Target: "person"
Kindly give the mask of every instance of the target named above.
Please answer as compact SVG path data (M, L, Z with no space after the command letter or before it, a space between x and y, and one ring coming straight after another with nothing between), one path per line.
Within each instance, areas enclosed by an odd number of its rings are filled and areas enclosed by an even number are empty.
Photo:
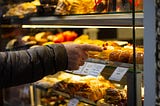
M59 43L55 44L31 48L25 50L11 51L0 52L0 88L5 88L13 86L35 82L35 81L39 80L45 76L56 73L59 71L70 70L76 70L80 67L79 66L83 65L87 58L88 58L87 51L97 51L101 52L102 50L100 47L92 45L86 44L57 44Z

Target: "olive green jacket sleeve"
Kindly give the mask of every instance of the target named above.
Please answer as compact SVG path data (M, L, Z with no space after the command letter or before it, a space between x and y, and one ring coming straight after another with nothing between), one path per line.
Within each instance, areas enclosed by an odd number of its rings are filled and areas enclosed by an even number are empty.
M0 88L2 88L24 84L34 82L41 79L42 78L47 75L53 74L59 71L63 71L63 70L67 69L67 62L68 60L66 51L64 45L60 44L56 44L52 45L44 46L25 50L17 51L0 52Z

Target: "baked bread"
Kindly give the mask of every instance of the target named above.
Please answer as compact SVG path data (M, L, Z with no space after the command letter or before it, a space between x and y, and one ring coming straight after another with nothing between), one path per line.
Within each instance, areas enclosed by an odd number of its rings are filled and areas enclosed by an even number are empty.
M107 103L117 105L121 103L124 103L127 99L127 94L125 90L119 90L115 88L110 88L106 89L106 95L104 97L104 101Z
M55 14L61 15L72 14L82 14L93 13L94 11L95 1L93 0L59 0L57 6L55 10Z
M118 61L121 62L128 63L130 54L130 51L124 50L125 51L122 50L119 56Z
M141 51L137 51L136 54L136 63L139 64L143 64L144 53ZM131 53L129 57L129 59L128 63L133 63L133 53Z
M68 94L73 97L79 96L90 100L92 101L96 101L102 99L105 94L106 94L105 90L110 87L114 87L110 82L101 77L96 78L94 77L81 77L77 78L79 77L73 77L76 75L74 75L70 78L68 78L64 80L60 81L55 84L54 84L52 88L55 90L57 90Z
M109 54L109 60L112 61L120 61L118 60L120 55L122 51L120 50L115 50Z
M35 35L35 39L38 43L38 44L42 45L44 43L48 42L47 36L53 34L50 32L40 32Z

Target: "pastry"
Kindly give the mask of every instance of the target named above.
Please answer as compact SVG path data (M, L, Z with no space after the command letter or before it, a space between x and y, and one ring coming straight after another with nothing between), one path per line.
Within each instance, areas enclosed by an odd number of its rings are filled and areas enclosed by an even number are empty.
M121 53L121 50L115 50L109 54L109 60L112 61L120 61L118 60Z
M39 43L38 44L42 45L41 44L48 42L47 36L53 34L50 32L39 32L41 33L37 33L35 36L35 40Z

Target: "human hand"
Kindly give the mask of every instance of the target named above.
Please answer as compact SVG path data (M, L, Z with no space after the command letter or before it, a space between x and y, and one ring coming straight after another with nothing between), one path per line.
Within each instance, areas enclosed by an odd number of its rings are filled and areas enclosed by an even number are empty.
M86 44L64 44L65 47L67 52L68 60L68 70L75 70L79 69L79 66L82 66L85 62L88 57L88 56L87 52L90 51L97 51L101 52L102 50L102 48L94 45Z

